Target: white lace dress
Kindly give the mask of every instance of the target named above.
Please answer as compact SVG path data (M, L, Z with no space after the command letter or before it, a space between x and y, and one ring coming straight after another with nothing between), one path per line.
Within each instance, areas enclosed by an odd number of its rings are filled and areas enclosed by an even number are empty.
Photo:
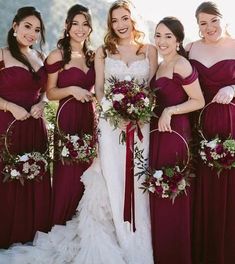
M17 264L64 264L68 263L75 264L153 264L151 239L149 207L149 198L147 193L143 194L142 190L139 189L140 183L135 177L135 216L136 230L134 233L129 223L123 221L125 178L126 146L119 143L119 136L121 131L112 127L106 120L100 118L99 125L100 132L99 141L99 157L95 160L90 168L84 173L82 177L85 187L84 195L80 202L77 215L72 220L67 222L66 226L54 226L48 234L38 232L34 241L34 246L17 245L13 247L9 250L0 252L0 264L6 263ZM133 77L141 82L149 79L149 62L147 58L133 62L128 67L123 61L107 57L105 60L105 79L114 76L120 80L124 80L128 76ZM149 126L147 123L141 130L144 137L141 143L136 135L134 140L140 148L144 150L144 156L148 157L149 139Z

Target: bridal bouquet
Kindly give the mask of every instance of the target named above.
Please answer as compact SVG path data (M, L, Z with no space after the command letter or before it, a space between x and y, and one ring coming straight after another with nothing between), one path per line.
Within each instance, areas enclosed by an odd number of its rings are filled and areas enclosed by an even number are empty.
M119 122L123 120L128 121L134 121L132 122L140 121L144 123L149 122L152 115L153 115L154 103L155 103L153 94L150 90L146 88L146 82L139 83L136 79L127 76L122 82L114 77L110 77L105 84L105 98L102 104L102 110L101 115L112 124L117 129Z
M71 135L69 134L65 135L60 133L59 136L58 146L57 149L57 153L63 164L70 164L76 162L81 162L90 163L97 155L97 151L96 142L94 138L89 134L85 134L81 137L80 138L77 134Z
M222 170L225 169L230 169L235 167L235 140L230 138L228 138L224 140L222 140L217 136L212 140L208 140L204 139L200 142L200 146L199 153L204 164L217 170L219 175Z
M47 159L48 157L46 153L35 152L31 152L29 153L25 153L22 155L10 155L6 154L2 159L3 163L6 164L2 172L4 176L5 176L3 181L14 180L19 180L23 186L25 180L40 180L48 170L48 163Z

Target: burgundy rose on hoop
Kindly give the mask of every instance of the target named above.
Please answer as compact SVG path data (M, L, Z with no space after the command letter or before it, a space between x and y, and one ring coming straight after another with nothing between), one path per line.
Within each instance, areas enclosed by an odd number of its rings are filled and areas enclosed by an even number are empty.
M90 163L97 155L97 134L95 131L93 135L86 133L85 132L82 136L77 134L67 134L62 131L61 130L59 126L59 120L60 114L64 106L71 100L76 100L72 97L68 99L67 99L60 108L58 112L56 121L57 125L58 140L58 144L55 149L57 156L62 162L64 164L70 164L80 162ZM96 130L95 127L94 130Z
M145 192L147 191L157 195L162 198L166 198L171 199L173 203L175 199L178 195L183 193L187 194L186 190L190 183L190 179L191 175L188 167L190 159L190 153L188 144L184 137L177 132L172 129L172 133L177 135L184 143L187 150L187 158L186 162L182 162L178 164L173 164L169 166L165 166L161 168L156 169L146 165L148 161L144 160L142 153L144 151L139 149L135 148L135 156L138 160L137 165L140 171L135 174L139 179L144 176L144 180L141 184L141 188ZM159 129L155 129L150 132L151 134Z
M8 135L9 137L11 127L18 121L15 118L10 124L7 129L6 134L3 136L4 146L3 152L1 154L1 159L4 164L4 167L2 173L4 176L3 182L14 180L19 180L23 186L26 180L41 180L42 178L48 170L49 165L49 161L48 149L43 153L37 152L37 151L22 153L24 154L11 154L8 145ZM28 120L23 121L18 122L24 122Z
M218 175L218 177L223 169L228 169L235 168L235 141L230 134L226 139L222 138L221 138L217 135L213 138L209 140L205 138L201 125L201 121L202 115L205 109L212 104L217 102L210 102L202 109L199 115L198 123L200 135L201 135L202 139L200 142L199 154L204 164L205 164L209 167L216 170ZM233 103L229 103L233 106L235 106L235 104Z

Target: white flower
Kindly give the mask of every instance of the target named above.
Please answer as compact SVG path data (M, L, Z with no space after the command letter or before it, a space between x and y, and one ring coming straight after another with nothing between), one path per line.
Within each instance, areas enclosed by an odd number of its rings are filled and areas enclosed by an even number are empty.
M76 135L71 135L70 138L72 142L72 143L76 143L77 141L78 139L79 141L79 137Z
M206 142L206 146L212 149L214 149L217 145L218 141L219 140L216 139L212 140L207 143Z
M69 151L68 151L67 147L64 146L61 152L61 156L63 157L67 157L69 155Z
M113 96L113 100L116 101L121 101L124 97L124 95L122 94L116 94Z
M185 190L186 186L186 182L185 179L183 179L179 182L178 187L178 189L181 190Z
M23 171L24 173L28 173L29 172L30 166L28 162L27 162L23 164Z
M124 79L126 81L131 81L132 79L130 75L126 75Z
M16 170L15 169L10 172L11 177L15 177L20 176L20 173Z
M29 158L28 153L25 154L21 156L20 155L19 161L23 161L24 162L28 160Z
M111 107L112 109L112 102L108 101L110 100L104 99L106 100L102 100L102 110L105 112L109 110Z
M162 175L163 175L163 171L161 170L156 170L153 176L153 177L157 179L161 179Z
M155 191L155 187L153 186L151 186L147 189L151 192L154 193Z
M147 106L149 105L149 98L145 97L147 98L144 98L144 105Z
M127 112L131 114L131 113L135 111L135 107L131 104L130 108L127 109Z

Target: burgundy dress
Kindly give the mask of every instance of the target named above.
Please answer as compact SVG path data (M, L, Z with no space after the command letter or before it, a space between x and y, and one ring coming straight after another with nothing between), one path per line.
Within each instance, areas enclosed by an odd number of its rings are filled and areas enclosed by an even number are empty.
M47 232L50 228L50 216L51 194L50 174L44 175L42 181L29 180L25 182L24 186L17 180L3 183L3 176L1 173L0 182L0 248L6 248L11 244L17 242L25 242L32 241L37 230ZM29 111L34 104L38 103L40 94L41 87L46 83L46 75L45 68L41 67L38 72L41 80L35 80L32 75L28 70L18 66L13 66L5 69L3 60L0 64L3 66L0 71L0 97L23 107ZM10 149L11 153L20 154L32 151L38 151L42 153L47 149L47 135L45 125L42 119L34 119L32 117L24 121L17 121L11 130L10 137L11 146ZM6 133L7 128L14 119L13 115L9 112L0 111L0 136ZM0 171L3 172L4 164L0 161ZM4 147L0 146L0 151Z
M79 180L83 172L91 165L87 163L77 163L69 165L63 165L61 161L55 161L53 177L53 201L52 224L65 224L65 222L71 219L75 213L79 202L83 194L84 188L83 183ZM58 111L60 111L58 121L60 130L68 134L77 134L81 137L83 133L94 134L94 111L92 102L83 103L70 96L61 100L60 99ZM59 71L57 87L62 88L70 86L78 86L90 91L93 87L95 79L95 75L94 68L90 68L87 73L76 67L72 67L68 69L63 69L63 64L62 60L50 65L46 64L47 73L53 73ZM70 98L72 99L65 103Z
M158 195L150 193L150 207L153 249L154 255L154 262L157 264L191 264L191 238L190 234L191 230L190 219L190 188L187 188L187 195L183 194L177 197L173 205L171 200L157 196ZM158 128L158 117L151 120L150 145L150 154L149 165L155 169L160 169L164 166L173 166L177 163L179 164L185 162L188 156L186 144L179 136L174 133L153 131ZM197 73L194 68L192 74L184 79L178 74L174 73L172 79L165 77L161 77L156 80L152 80L151 86L156 89L157 106L155 111L159 118L165 107L181 104L189 98L181 85L188 85L197 79ZM188 143L191 137L191 129L188 114L172 115L171 125L172 129L180 134Z
M197 170L195 199L194 210L194 216L193 255L195 264L200 262L204 264L235 264L235 173L235 169L222 171L219 178L215 171L203 164L199 158ZM223 60L218 62L209 68L195 60L191 60L192 64L196 67L199 73L199 79L207 104L211 101L220 88L235 84L235 60ZM212 104L203 111L202 126L206 139L211 139L217 135L223 138L232 135L235 139L235 107L231 105L216 104Z

